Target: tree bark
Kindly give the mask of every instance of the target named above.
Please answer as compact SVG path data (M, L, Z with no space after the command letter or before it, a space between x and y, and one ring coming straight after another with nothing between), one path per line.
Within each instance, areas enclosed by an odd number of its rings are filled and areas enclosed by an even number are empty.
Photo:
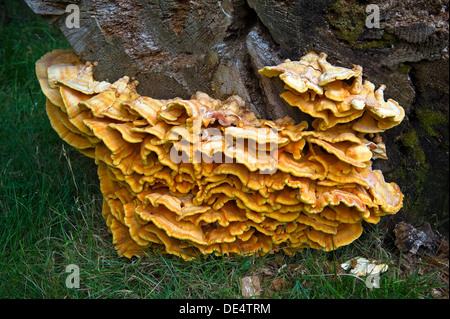
M299 1L253 0L192 1L184 0L119 0L55 0L43 2L39 0L25 0L32 10L60 28L76 52L85 60L99 62L95 76L98 80L114 81L126 74L139 80L138 93L156 98L189 97L197 91L203 91L216 98L224 99L233 94L241 96L253 110L263 118L274 119L289 115L297 121L309 120L308 116L286 104L278 95L284 91L282 82L260 77L256 71L266 65L275 65L286 59L297 60L309 50L328 53L330 63L347 67L357 64L363 67L365 76L377 86L386 84L385 96L397 100L404 108L407 115L401 125L384 133L389 160L375 162L374 166L383 170L387 180L397 181L405 195L405 206L401 212L405 217L429 219L435 213L437 222L448 219L448 104L449 100L448 75L448 0L373 0L369 2L362 0L303 0ZM66 23L69 13L64 10L69 3L78 4L80 11L80 28L68 28ZM367 5L376 5L379 10L379 28L369 28L366 19L370 18ZM448 222L445 231L448 235Z

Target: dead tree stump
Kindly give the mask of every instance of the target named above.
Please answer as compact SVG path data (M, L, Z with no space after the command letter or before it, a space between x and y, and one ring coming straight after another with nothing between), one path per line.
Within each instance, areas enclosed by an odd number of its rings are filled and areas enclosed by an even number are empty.
M362 66L368 79L377 85L386 84L385 96L397 100L405 109L407 116L401 125L386 132L384 138L387 146L389 161L375 161L374 166L383 170L387 180L396 180L405 195L405 205L400 214L414 218L428 219L435 213L437 222L448 219L448 116L449 112L448 13L448 0L371 0L304 0L299 1L253 0L192 1L184 0L135 1L129 0L55 0L49 1L25 0L33 11L61 29L71 46L84 60L97 61L96 79L114 81L126 74L139 80L138 93L156 98L189 97L197 91L203 91L216 98L224 99L233 94L240 95L261 118L274 119L290 114L297 122L309 118L286 104L278 96L284 90L281 82L262 78L256 71L266 65L274 65L286 59L296 60L310 50L328 53L330 63L347 67L357 64ZM66 12L68 4L76 4L79 9L79 27L68 28L67 20L73 12Z

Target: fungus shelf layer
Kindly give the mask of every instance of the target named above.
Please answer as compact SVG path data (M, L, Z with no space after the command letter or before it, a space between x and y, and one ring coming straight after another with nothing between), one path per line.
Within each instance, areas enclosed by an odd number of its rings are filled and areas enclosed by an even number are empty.
M287 60L278 66L265 67L260 72L262 76L279 77L285 84L286 91L281 96L285 101L316 118L310 131L306 122L296 124L288 117L273 121L259 119L251 112L246 110L244 101L235 95L222 102L198 91L190 100L179 99L159 100L139 95L136 91L137 82L125 76L114 83L96 81L93 77L93 64L83 63L71 50L55 50L43 56L36 64L36 71L43 93L47 96L46 109L52 126L63 140L96 162L103 196L103 214L119 255L127 257L142 256L145 251L154 249L188 259L207 254L264 254L282 250L290 254L307 247L329 251L350 243L361 235L363 222L377 223L382 215L395 214L402 206L403 195L396 183L387 183L380 171L371 169L372 159L386 158L385 147L378 133L399 124L405 115L403 109L393 100L383 100L383 85L376 90L373 84L362 79L362 69L359 65L349 69L333 66L326 61L326 54L308 53L298 61Z

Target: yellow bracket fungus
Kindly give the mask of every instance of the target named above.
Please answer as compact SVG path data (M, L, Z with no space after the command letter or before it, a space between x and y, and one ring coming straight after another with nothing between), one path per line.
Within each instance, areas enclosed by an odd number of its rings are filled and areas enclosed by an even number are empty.
M402 206L403 195L396 183L386 183L381 172L372 169L372 159L386 157L385 148L378 133L399 124L405 115L403 109L393 100L384 101L382 85L377 91L372 83L362 80L362 68L356 65L351 69L333 66L326 61L326 54L310 52L298 61L287 61L277 66L266 67L259 71L264 76L281 78L287 90L280 96L292 105L316 118L312 125L315 130L309 130L306 122L296 124L289 117L272 121L258 119L251 111L246 111L244 101L235 95L222 102L198 91L189 101L178 98L159 100L139 95L136 90L138 83L125 76L114 83L96 81L93 77L93 63L83 63L71 50L55 50L43 56L36 64L38 80L47 99L46 108L51 125L63 140L96 162L103 199L103 215L119 255L127 257L140 256L152 249L189 259L208 254L264 254L282 250L290 254L308 247L328 251L349 244L362 234L362 222L377 223L382 215L395 214ZM366 135L377 136L372 142Z

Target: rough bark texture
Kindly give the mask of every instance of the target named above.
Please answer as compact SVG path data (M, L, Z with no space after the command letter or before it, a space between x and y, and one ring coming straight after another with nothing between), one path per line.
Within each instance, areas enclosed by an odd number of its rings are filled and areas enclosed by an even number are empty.
M387 180L397 182L405 195L405 206L398 215L410 220L415 218L437 223L442 231L448 235L448 116L449 112L448 13L448 0L307 0L295 1L255 0L190 1L184 0L118 0L55 0L49 1L25 0L34 11L59 27L77 53L85 60L100 62L96 72L96 79L114 81L124 75L135 76L140 83L138 93L157 98L189 97L197 91L202 91L222 100L235 93L243 97L251 108L263 118L273 119L289 115L299 122L309 117L285 104L278 96L284 90L281 81L259 77L257 70L266 65L275 65L287 58L295 60L310 50L326 52L331 63L348 67L357 64L363 66L365 77L377 85L386 84L385 96L397 100L405 109L407 116L402 124L384 133L389 161L375 161L374 166L383 170ZM67 29L65 8L70 3L78 4L81 16L80 28ZM380 7L380 28L366 27L366 6L374 3Z

